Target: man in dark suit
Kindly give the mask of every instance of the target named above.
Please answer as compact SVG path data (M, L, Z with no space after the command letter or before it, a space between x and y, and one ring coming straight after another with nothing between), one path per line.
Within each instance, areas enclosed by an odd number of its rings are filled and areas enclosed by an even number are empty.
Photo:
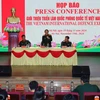
M42 39L41 46L50 47L51 47L52 36L49 34L49 30L47 28L44 32L46 33L42 36Z
M72 47L72 44L69 40L69 36L65 36L64 42L63 40L61 43L61 47Z
M92 86L89 82L89 76L87 75L83 75L81 78L81 85L78 86L72 91L75 92L79 93L80 97L80 99L78 100L84 100L84 92L99 92L100 91L98 87L99 86L93 85Z

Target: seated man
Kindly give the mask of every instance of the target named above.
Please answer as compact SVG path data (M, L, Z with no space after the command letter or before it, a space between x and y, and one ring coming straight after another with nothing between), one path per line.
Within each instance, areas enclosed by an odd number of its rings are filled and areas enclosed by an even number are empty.
M7 100L8 95L6 91L0 88L0 100Z
M47 29L43 32L45 33L42 37L42 39L41 46L50 47L51 47L52 36L49 34L49 30Z
M20 47L25 46L26 46L30 47L31 45L30 41L28 39L27 41L25 35L20 36L22 37L22 41L20 41L19 45Z
M36 81L31 81L29 84L29 89L31 92L35 92L37 90L38 86L38 82Z
M84 92L99 92L100 91L98 87L99 86L93 85L92 86L89 82L89 76L85 75L84 74L81 78L81 85L78 86L72 91L75 92L79 93L80 97L80 99L78 100L84 100Z
M61 47L72 47L72 44L69 40L69 36L65 36L65 40L61 42Z

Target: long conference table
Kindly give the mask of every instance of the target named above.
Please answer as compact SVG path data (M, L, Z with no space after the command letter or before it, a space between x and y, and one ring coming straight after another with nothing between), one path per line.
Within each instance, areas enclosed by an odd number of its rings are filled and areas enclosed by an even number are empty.
M11 57L11 65L76 65L78 64L77 59L77 53L76 48L72 47L66 48L44 48L36 47L24 48L19 47L15 48L12 48Z

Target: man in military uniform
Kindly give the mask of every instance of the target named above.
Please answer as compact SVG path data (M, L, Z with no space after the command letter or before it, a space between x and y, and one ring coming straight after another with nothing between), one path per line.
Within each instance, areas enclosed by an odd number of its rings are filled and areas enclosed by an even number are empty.
M41 46L50 47L51 47L52 36L49 34L49 30L47 28L44 32L46 33L42 36L42 39Z
M72 47L72 44L69 40L69 36L65 36L65 40L61 42L61 47Z
M100 91L97 85L91 85L89 82L89 76L87 75L83 75L81 78L81 85L78 86L72 91L75 92L79 93L80 99L78 100L84 100L84 92L99 92Z
M20 36L22 37L22 41L20 41L19 45L20 47L25 46L26 46L30 47L31 45L30 41L28 39L27 41L25 35Z

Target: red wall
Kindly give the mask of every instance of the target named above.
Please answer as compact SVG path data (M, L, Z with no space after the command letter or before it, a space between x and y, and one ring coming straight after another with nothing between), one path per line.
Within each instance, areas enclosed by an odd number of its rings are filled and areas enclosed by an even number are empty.
M11 9L12 7L16 8L16 16L18 16L20 18L21 22L21 24L25 31L25 0L2 0L2 32L4 32L4 28L7 22L6 23L7 17L11 16ZM21 39L21 35L25 33L24 32L20 32L20 34L19 38ZM7 35L6 39L8 39L8 34L9 33L5 32L6 37Z

